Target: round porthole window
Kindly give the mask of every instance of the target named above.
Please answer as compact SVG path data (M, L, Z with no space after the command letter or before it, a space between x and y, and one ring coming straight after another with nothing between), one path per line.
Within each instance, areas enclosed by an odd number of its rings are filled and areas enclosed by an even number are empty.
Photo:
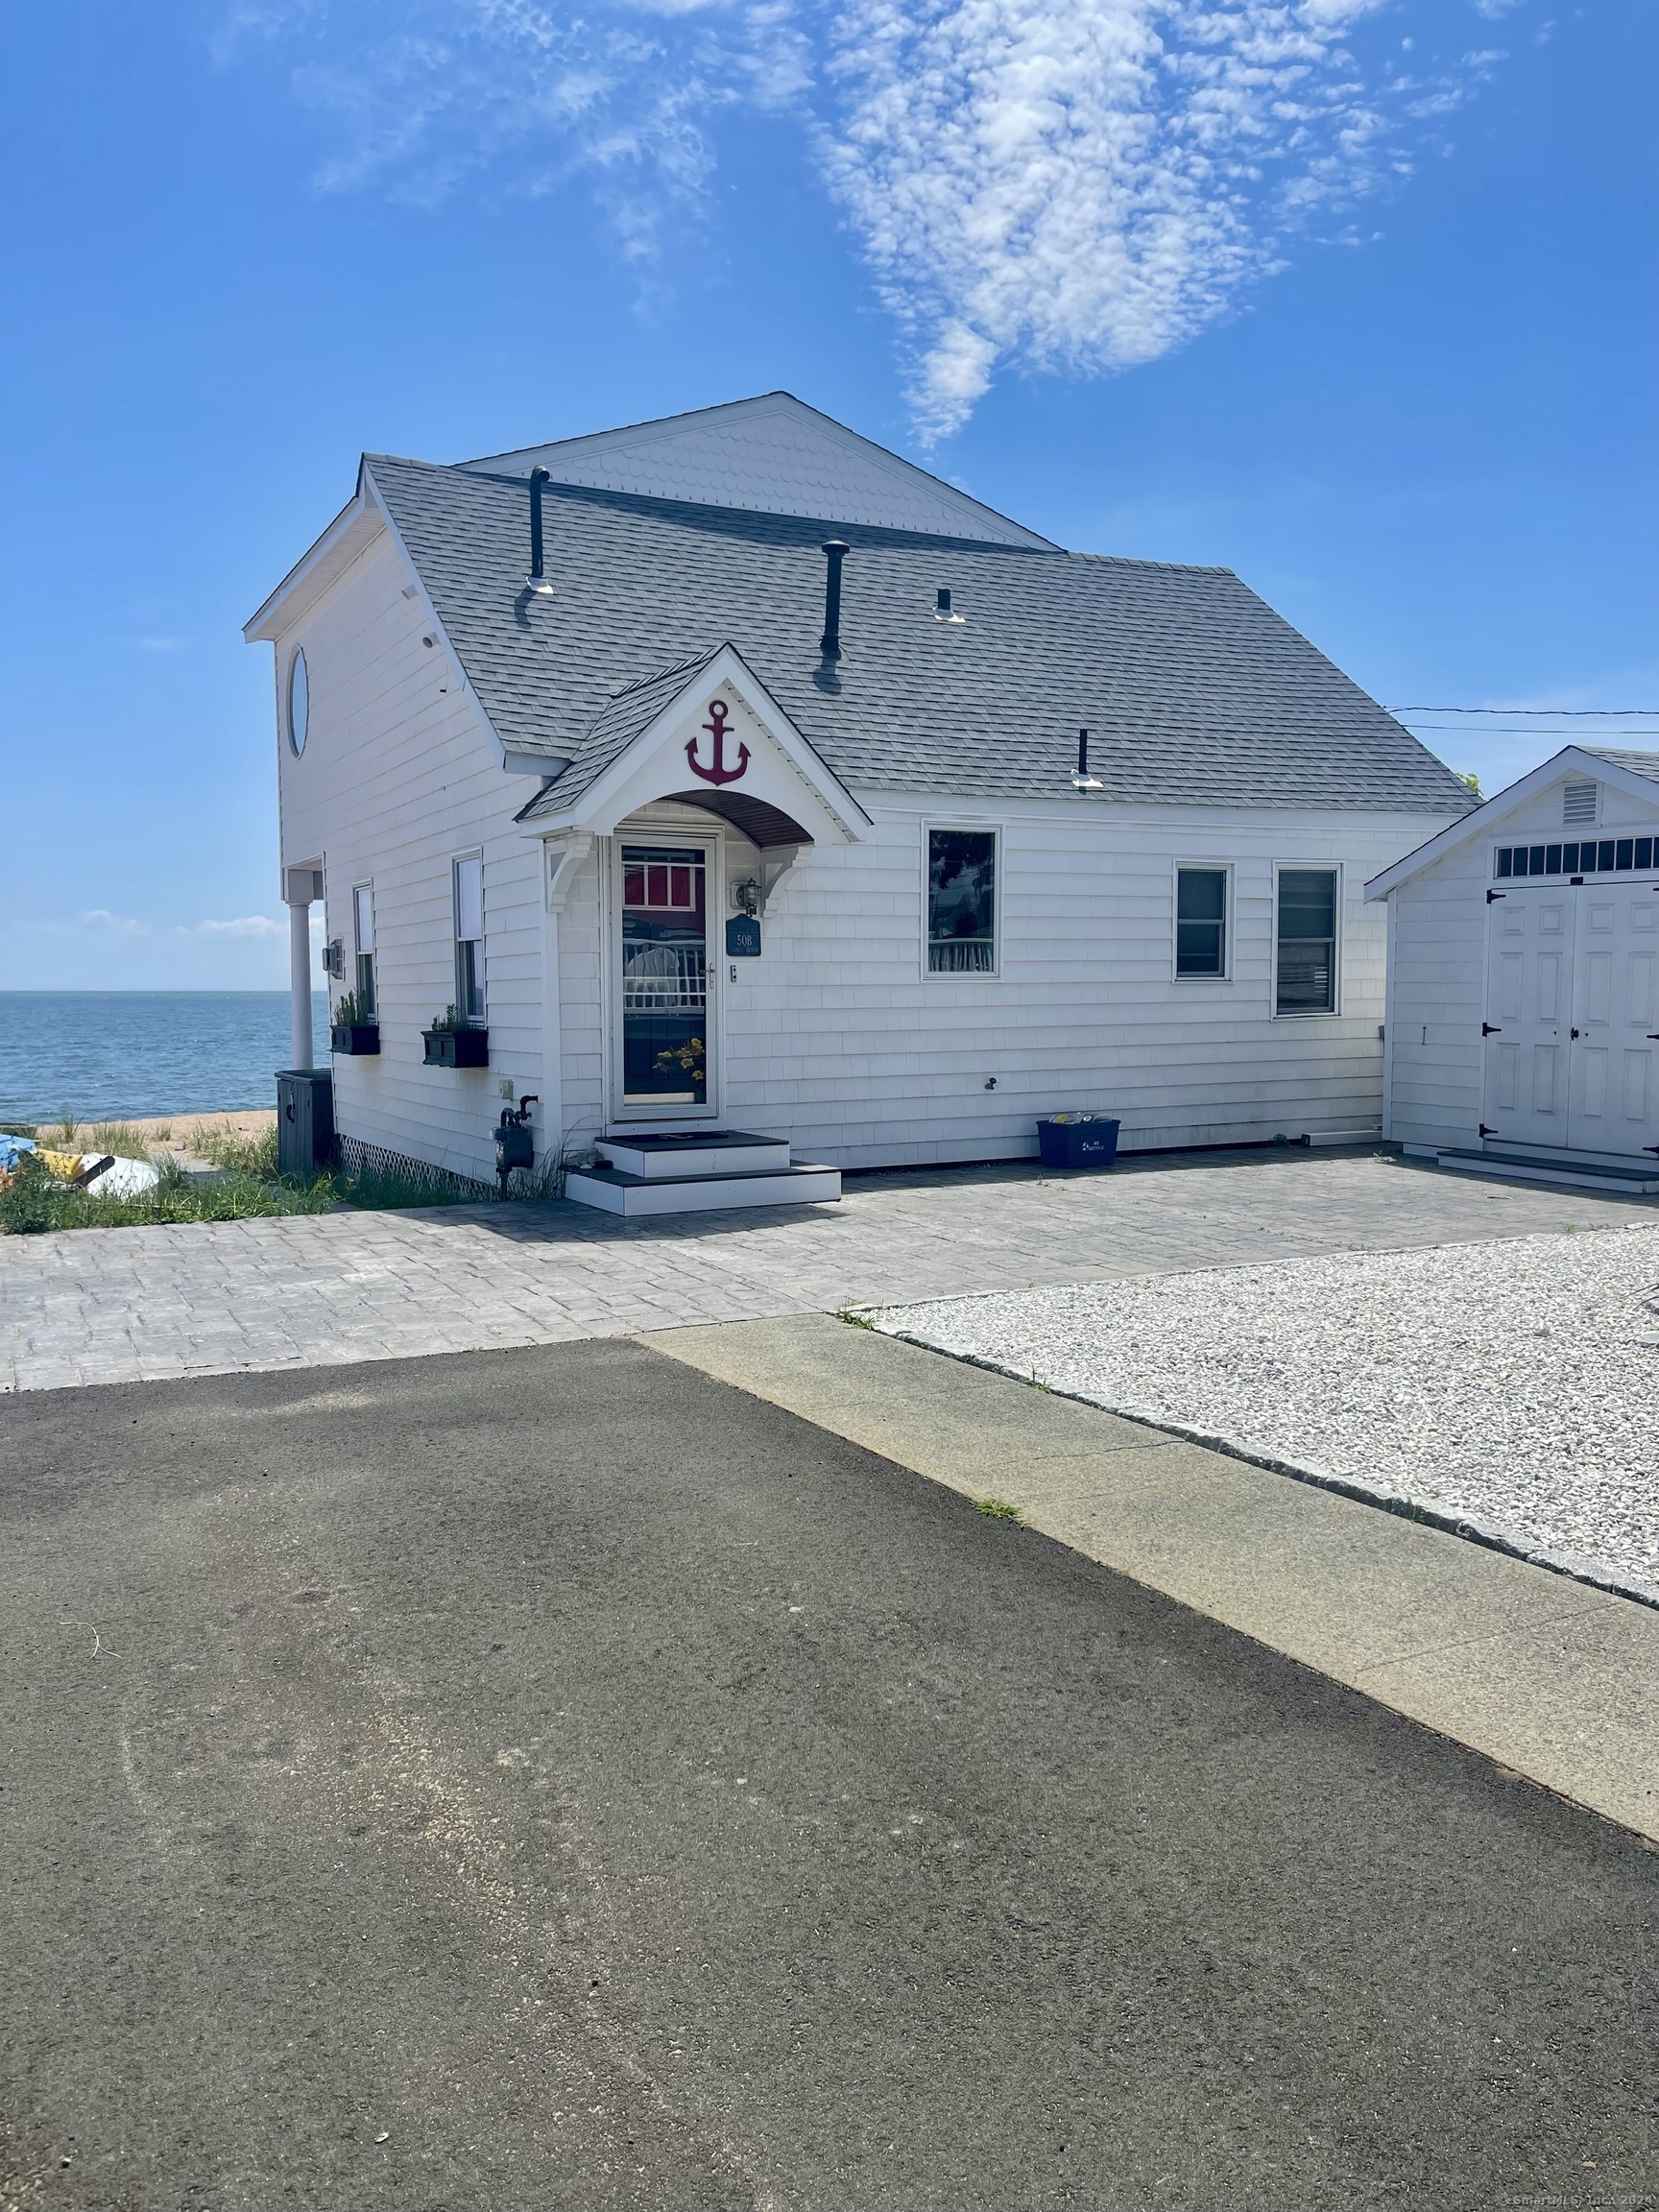
M308 673L303 649L296 650L290 665L287 691L287 729L292 751L297 757L303 752L308 729L309 700Z

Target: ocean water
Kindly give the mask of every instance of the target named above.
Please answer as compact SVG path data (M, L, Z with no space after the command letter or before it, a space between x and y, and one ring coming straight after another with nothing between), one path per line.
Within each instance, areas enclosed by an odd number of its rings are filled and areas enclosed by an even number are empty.
M0 992L0 1122L55 1120L66 1110L83 1122L275 1106L275 1072L290 1064L290 998L287 991L159 993ZM326 993L313 995L314 1064L327 1066Z

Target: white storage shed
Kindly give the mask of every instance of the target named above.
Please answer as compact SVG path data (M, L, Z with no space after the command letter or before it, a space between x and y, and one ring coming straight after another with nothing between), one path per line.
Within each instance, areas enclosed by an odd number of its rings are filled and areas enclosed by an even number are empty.
M1384 1062L1386 1130L1408 1153L1510 1177L1659 1191L1659 755L1572 746L1370 880L1366 900L1387 902L1389 959Z

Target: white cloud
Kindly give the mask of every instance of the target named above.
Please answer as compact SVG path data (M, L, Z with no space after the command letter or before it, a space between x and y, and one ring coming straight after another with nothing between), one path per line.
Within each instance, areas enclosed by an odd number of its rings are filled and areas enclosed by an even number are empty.
M1402 121L1442 112L1461 99L1460 86L1360 67L1347 40L1382 0L946 0L920 11L907 0L851 0L838 27L833 79L846 104L830 156L832 180L861 234L888 302L911 333L917 358L912 397L923 432L937 437L958 428L1000 361L1080 373L1131 367L1165 354L1227 307L1245 284L1281 267L1290 234L1409 172Z
M50 935L148 937L156 934L156 925L149 920L123 915L102 907L84 911L71 918L48 918L30 922L27 926ZM263 939L287 934L286 924L259 914L224 920L208 918L192 925L172 925L171 935L181 938L227 939Z
M38 926L48 930L84 929L109 930L125 935L148 935L153 926L144 920L119 915L107 909L98 908L84 912L69 923L48 921Z
M1343 211L1410 175L1414 145L1436 131L1496 57L1470 57L1448 74L1412 73L1380 20L1389 0L596 0L583 11L552 0L236 0L218 40L224 58L265 48L294 51L296 90L327 124L333 146L319 173L325 189L371 188L430 205L465 187L540 197L583 177L608 215L625 259L649 272L671 227L708 219L718 120L738 108L799 109L911 355L914 418L926 441L958 429L1001 365L1083 374L1136 366L1177 348L1284 263L1295 239L1322 221L1352 241ZM1479 13L1496 17L1512 0L1473 0Z
M256 914L228 920L205 919L191 926L179 926L177 933L182 936L231 938L267 938L286 934L286 925L264 915Z
M665 217L700 214L714 166L709 125L735 103L769 108L795 99L807 85L806 51L788 0L602 0L584 12L532 0L355 0L327 12L311 0L271 0L268 6L239 6L225 19L215 49L224 60L259 46L301 45L306 53L292 81L302 101L328 120L337 146L318 171L324 190L374 186L402 201L436 206L470 180L519 196L541 196L585 175L611 220L626 259L649 260Z

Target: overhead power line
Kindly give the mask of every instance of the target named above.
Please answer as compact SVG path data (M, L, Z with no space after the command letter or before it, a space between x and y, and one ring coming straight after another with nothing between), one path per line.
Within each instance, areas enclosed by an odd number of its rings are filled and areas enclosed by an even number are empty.
M1445 713L1462 715L1502 715L1514 717L1525 716L1553 719L1579 718L1650 718L1659 716L1659 709L1589 709L1498 708L1483 707L1395 706L1384 709L1395 714Z

